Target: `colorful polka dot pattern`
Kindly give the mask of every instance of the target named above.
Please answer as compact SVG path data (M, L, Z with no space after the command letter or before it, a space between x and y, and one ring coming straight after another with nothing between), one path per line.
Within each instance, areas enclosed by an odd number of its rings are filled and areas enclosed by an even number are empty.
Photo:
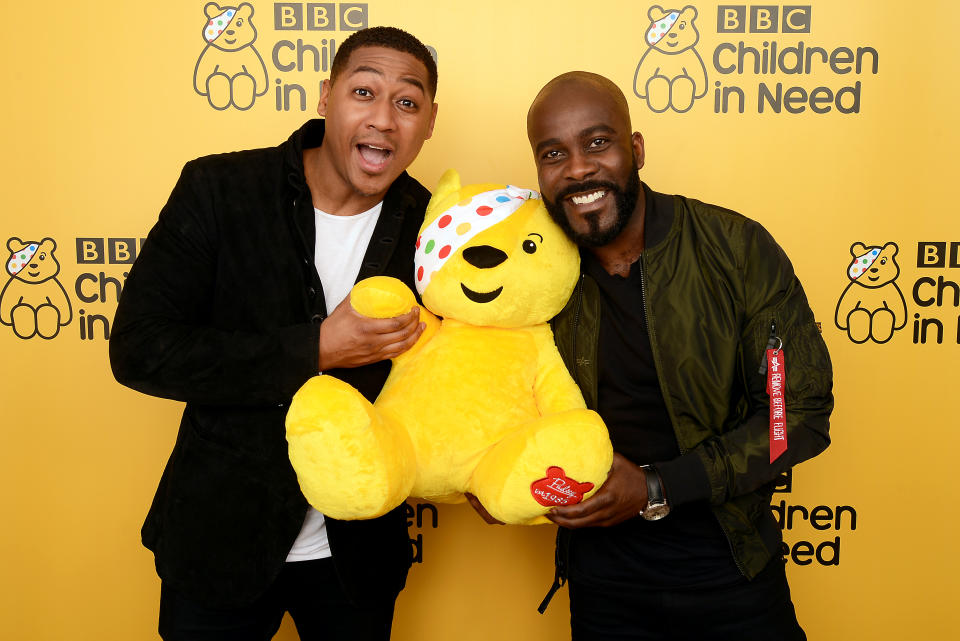
M868 251L854 259L848 270L848 275L851 280L855 280L864 274L877 259L882 249L881 247L871 247Z
M228 27L236 12L236 10L232 8L225 11L219 15L209 20L204 31L204 36L208 42L212 42L219 37L224 30Z
M650 45L655 45L667 34L679 18L679 12L673 11L663 18L653 23L650 27L646 35L646 39Z
M507 218L530 199L540 199L537 192L508 185L504 188L481 193L469 199L462 200L428 225L416 242L415 268L417 291L422 295L429 284L434 273L440 269L447 259L478 234Z
M32 243L21 250L14 252L7 265L7 269L10 274L15 276L26 266L37 252L39 245L35 243Z

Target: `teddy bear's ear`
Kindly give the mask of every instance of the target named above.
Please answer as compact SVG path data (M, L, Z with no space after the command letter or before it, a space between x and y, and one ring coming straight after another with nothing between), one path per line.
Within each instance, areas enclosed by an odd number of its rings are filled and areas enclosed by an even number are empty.
M655 22L660 19L664 16L666 12L658 5L654 5L649 8L648 13L648 18L652 21L650 22Z
M698 15L697 9L691 5L687 5L682 9L681 13L687 18L691 21L695 19Z
M896 256L899 250L897 244L893 242L887 242L883 247L882 251L885 252L892 247L892 253L889 254L890 258Z
M7 243L7 247L10 252L14 252L19 251L26 244L17 237L11 237Z
M215 17L219 15L223 12L221 8L215 3L211 2L204 6L204 11L205 15L209 18Z
M461 189L460 177L457 171L451 168L446 171L441 177L436 188L433 193L426 209L425 216L424 227L439 215L439 213L448 209L450 205L455 204L455 200L451 201L450 197L456 195Z
M433 196L439 200L450 194L460 190L461 186L460 176L456 170L452 168L445 171L441 177Z
M249 19L254 13L254 7L250 4L245 2L240 5L237 10L239 14L246 10L246 14Z
M857 242L852 245L850 249L851 255L855 257L860 256L866 252L867 248L863 243Z
M56 249L57 245L54 239L49 237L47 237L42 240L40 244L48 246L48 251L52 251Z

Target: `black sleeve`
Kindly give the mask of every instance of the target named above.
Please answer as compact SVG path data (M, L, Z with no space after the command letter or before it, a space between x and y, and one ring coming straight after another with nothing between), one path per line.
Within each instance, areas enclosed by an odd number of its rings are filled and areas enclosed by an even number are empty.
M210 303L217 288L218 221L201 164L194 160L186 165L132 269L121 295L111 332L109 350L112 369L118 381L143 393L176 400L206 404L274 405L287 402L304 381L318 372L319 324L305 323L256 331L240 331L215 327Z

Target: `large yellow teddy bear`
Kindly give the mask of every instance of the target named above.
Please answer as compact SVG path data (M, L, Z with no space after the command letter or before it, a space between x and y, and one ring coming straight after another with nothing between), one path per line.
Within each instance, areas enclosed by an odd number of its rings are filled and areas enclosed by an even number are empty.
M388 512L410 496L446 503L463 502L465 492L475 494L491 515L506 523L527 524L548 522L543 515L553 506L575 504L592 494L605 481L613 459L607 430L597 414L586 409L580 392L562 362L547 321L562 309L579 278L579 251L550 218L536 192L509 186L484 184L461 187L458 175L452 170L445 173L428 207L417 245L416 282L423 301L420 317L427 327L414 347L393 360L392 370L375 404L370 404L357 390L332 376L320 375L309 380L294 396L286 420L289 454L306 499L321 512L338 519L372 518ZM404 313L417 303L412 292L396 278L376 277L359 282L349 295L352 306L366 316L384 318Z

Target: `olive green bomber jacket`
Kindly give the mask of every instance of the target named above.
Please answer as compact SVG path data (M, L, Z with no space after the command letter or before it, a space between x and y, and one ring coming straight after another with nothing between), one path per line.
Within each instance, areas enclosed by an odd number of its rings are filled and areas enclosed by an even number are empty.
M671 504L707 499L729 542L737 565L747 578L755 576L778 550L782 535L769 507L775 479L790 467L823 451L829 443L829 417L833 407L831 362L805 295L787 256L760 224L734 212L690 199L651 192L644 184L645 196L657 202L646 222L647 247L639 261L648 331L661 389L681 453L674 461L655 461ZM597 408L597 356L600 308L599 287L584 274L569 303L553 321L556 343L590 408ZM769 409L765 375L759 372L772 333L782 341L786 371L785 398L787 425L787 451L771 464L769 460Z

